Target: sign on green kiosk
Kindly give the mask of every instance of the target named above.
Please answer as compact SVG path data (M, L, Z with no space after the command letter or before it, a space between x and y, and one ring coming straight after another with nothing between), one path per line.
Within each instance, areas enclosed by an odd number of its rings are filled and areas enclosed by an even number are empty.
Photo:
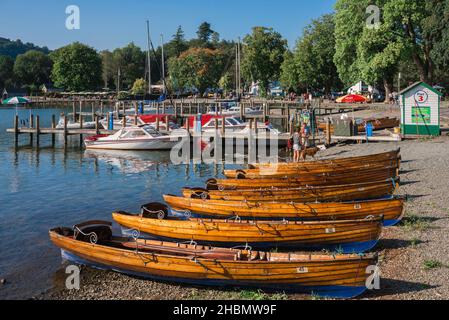
M401 129L403 135L435 136L439 136L441 132L440 127L440 106L442 94L440 92L424 82L417 82L400 92L401 114Z

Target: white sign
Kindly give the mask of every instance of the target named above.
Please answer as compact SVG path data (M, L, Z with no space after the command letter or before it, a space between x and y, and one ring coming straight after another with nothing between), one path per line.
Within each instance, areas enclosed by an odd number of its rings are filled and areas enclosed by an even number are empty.
M427 102L428 98L428 94L424 91L420 90L415 93L414 98L417 103L423 103Z

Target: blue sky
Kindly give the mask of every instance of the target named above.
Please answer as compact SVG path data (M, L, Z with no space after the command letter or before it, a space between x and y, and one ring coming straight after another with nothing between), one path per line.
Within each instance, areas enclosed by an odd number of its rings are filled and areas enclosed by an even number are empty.
M41 0L37 1L27 0L1 0L0 37L18 39L54 49L75 41L83 42L100 50L121 47L132 41L142 47L146 47L145 19L150 19L152 36L155 45L159 45L159 37L162 32L167 40L175 33L178 25L182 25L187 38L194 37L199 24L204 21L210 22L214 30L220 33L221 37L227 39L235 39L248 33L253 26L270 26L283 35L292 47L304 28L312 19L333 11L335 0L190 0L186 1L178 0L108 0ZM65 10L68 5L78 5L81 13L81 29L69 31L65 27L66 14Z

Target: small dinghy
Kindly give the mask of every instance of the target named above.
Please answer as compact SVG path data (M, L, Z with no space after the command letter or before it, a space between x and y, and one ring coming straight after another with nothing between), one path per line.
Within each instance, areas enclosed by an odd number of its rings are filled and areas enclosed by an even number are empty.
M313 293L322 297L343 298L352 298L363 294L367 289L366 283L370 275L369 268L377 265L377 255L304 254L259 252L247 247L243 249L228 249L200 246L194 243L188 244L143 240L113 236L110 222L93 221L77 225L72 228L57 228L50 230L49 235L54 245L61 249L63 258L73 262L107 270L111 270L140 277L200 285L249 287L308 293Z

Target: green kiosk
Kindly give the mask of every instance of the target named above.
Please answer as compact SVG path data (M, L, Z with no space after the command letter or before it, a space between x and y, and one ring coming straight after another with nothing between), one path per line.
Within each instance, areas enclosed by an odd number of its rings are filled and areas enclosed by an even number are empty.
M441 134L440 127L440 105L442 94L431 86L423 82L417 82L400 92L401 116L401 129L404 136L410 135L417 136L438 136Z

